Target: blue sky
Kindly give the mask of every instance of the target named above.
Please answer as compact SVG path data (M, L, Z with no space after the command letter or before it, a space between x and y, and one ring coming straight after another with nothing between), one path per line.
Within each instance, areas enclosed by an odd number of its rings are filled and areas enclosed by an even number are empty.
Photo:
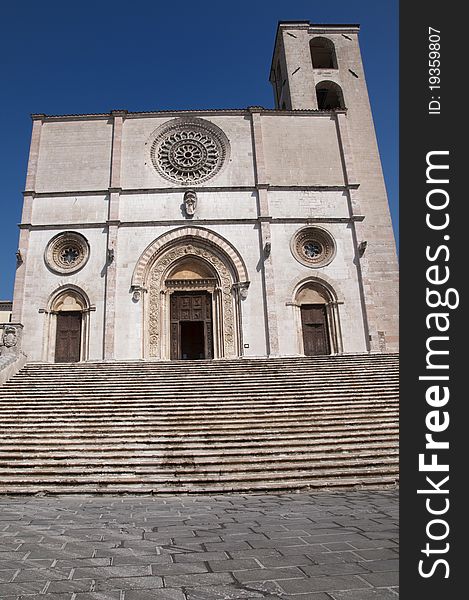
M239 0L232 2L210 0L169 2L135 0L131 3L103 0L73 2L49 0L19 0L1 5L0 43L2 95L0 150L1 180L0 299L12 298L18 233L31 129L30 114L100 113L123 108L133 111L168 109L241 108L251 105L273 106L273 95L268 78L276 26L279 20L308 20L314 23L359 23L361 27L360 41L396 236L398 216L398 0L335 0L328 2L301 0Z

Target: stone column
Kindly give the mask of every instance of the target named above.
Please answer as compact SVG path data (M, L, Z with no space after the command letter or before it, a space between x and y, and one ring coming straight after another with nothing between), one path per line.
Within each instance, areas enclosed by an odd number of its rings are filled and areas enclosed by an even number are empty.
M271 219L268 200L268 185L264 157L260 108L256 107L250 107L253 144L254 150L256 186L258 198L258 215L261 271L264 295L264 312L266 324L267 342L267 352L268 356L279 354L279 345L274 271L272 261L271 232Z
M113 360L115 351L115 318L117 262L118 250L119 208L119 201L121 189L122 132L124 119L128 111L111 111L114 120L111 159L108 218L107 224L108 230L106 264L105 300L104 313L104 360Z

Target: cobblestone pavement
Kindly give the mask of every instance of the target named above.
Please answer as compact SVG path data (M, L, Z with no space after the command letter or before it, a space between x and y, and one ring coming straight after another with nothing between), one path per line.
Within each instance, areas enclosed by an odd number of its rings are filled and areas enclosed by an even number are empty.
M397 492L393 490L280 494L237 494L206 496L134 496L0 497L0 598L4 600L42 598L53 600L280 600L396 600L398 596Z

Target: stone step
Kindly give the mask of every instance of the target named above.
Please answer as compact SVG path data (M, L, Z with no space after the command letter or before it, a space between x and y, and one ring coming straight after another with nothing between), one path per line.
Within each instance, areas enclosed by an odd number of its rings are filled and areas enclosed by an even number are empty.
M187 428L199 423L202 414L205 422L201 427L211 427L219 424L221 427L244 426L254 423L259 424L259 418L262 417L262 422L270 425L296 423L300 420L304 423L322 422L322 419L339 420L350 417L355 419L370 418L370 412L369 407L352 407L347 411L347 415L339 408L328 407L321 409L313 409L309 412L278 411L241 414L239 417L207 412L195 411L191 414L183 413L176 414L168 413L162 414L158 411L132 414L118 414L112 413L113 420L112 425L121 427L137 425L151 427L171 424L176 427ZM66 415L47 413L40 415L25 415L21 413L7 417L1 412L3 424L10 423L18 427L42 426L85 427L90 428L110 425L109 420L109 414L98 413L84 415L82 411L70 412ZM373 406L373 419L379 415L395 417L398 412L398 407L380 406ZM45 422L43 418L52 419ZM74 421L69 421L72 416Z
M368 420L361 422L357 420L344 421L340 424L326 421L315 425L306 426L300 425L288 427L268 428L261 427L254 429L218 430L197 428L167 433L153 433L153 439L179 443L201 438L208 442L214 439L223 440L236 439L238 443L243 443L247 434L253 439L269 437L280 434L285 438L306 435L320 435L327 432L348 432L352 428L358 431L375 431L385 429L391 430L395 419L391 418L387 419L381 418L379 424L374 424ZM117 428L99 432L99 439L97 443L112 439L127 441L147 438L149 434L155 431L151 428L148 433L142 428L136 428L136 431L121 430ZM54 432L53 438L57 443L61 442L66 443L72 438L76 440L92 441L97 439L97 434L80 429L72 432ZM44 434L33 432L21 432L17 433L8 431L0 435L0 440L8 442L13 439L18 439L18 443L22 443L28 440L42 440Z
M192 417L167 415L168 416L147 417L139 415L132 419L131 415L123 417L112 415L113 423L109 424L109 416L100 418L90 415L86 418L82 414L78 415L72 413L73 420L55 417L51 415L47 415L47 422L42 422L38 416L27 418L19 416L5 418L2 414L3 425L9 425L16 431L22 430L26 431L33 427L44 432L58 426L63 430L85 429L89 431L99 431L105 428L141 427L152 430L156 427L166 426L170 425L179 430L185 430L192 429L200 420L200 414ZM291 414L264 414L226 418L204 414L204 425L196 425L200 429L209 429L216 426L222 429L234 429L259 425L259 418L262 418L262 428L294 426L300 422L304 425L308 423L322 423L325 417L329 421L342 421L345 417L340 411L324 410L309 413ZM395 419L398 413L397 409L387 408L375 409L373 417L377 418L381 416ZM357 419L370 418L369 410L355 410L348 412L347 420L351 417Z
M207 388L220 395L230 392L237 392L238 394L289 391L296 386L302 386L308 391L329 393L331 384L339 391L346 391L351 388L369 390L375 389L394 390L398 387L395 379L388 374L364 381L333 378L329 380L323 380L319 383L310 378L300 381L263 381L242 383L234 381L230 384L225 381L209 384L205 381L193 382L192 385L180 385L156 382L137 383L132 381L115 381L109 378L100 384L68 384L64 381L56 380L6 388L1 388L1 398L7 397L12 393L25 395L29 393L40 394L51 394L59 397L66 393L79 393L84 396L94 393L105 394L118 392L123 393L130 393L144 396L148 394L177 396L189 394L206 395ZM58 386L51 389L51 385Z
M123 361L62 364L28 364L0 390L0 493L157 493L308 489L395 485L398 475L398 355L355 355L349 356L203 361Z
M34 484L30 482L0 486L0 493L8 493L13 495L56 494L136 494L188 494L199 493L203 494L218 493L254 492L275 491L275 492L297 490L316 490L333 489L338 491L355 488L362 489L366 488L381 489L388 487L395 487L397 483L396 474L374 474L366 477L342 476L331 479L326 478L311 480L293 477L278 479L274 481L256 481L204 482L200 484L189 484L181 482L162 484L127 482L123 483L83 484L68 484L52 485L41 482Z
M164 459L165 463L185 464L185 461L193 460L200 464L228 464L245 463L247 453L239 452L226 453L222 456L215 452L196 453L188 455L187 451L178 452L163 450L146 456L133 456L129 453L114 453L99 457L80 454L72 457L68 454L58 457L47 454L41 458L31 457L26 460L19 458L17 453L4 456L0 453L0 468L12 467L25 468L34 468L38 466L56 465L96 467L101 466L104 460L106 465L116 465L125 460L128 465L134 464L138 466L151 465ZM315 451L308 448L301 452L287 448L281 449L276 452L250 454L250 458L257 463L262 462L271 462L287 460L291 462L297 462L314 460L344 458L352 449L355 457L393 456L398 455L398 451L391 443L381 444L366 444L366 446L351 446L338 448L330 445Z
M326 476L332 478L342 475L362 475L387 473L388 475L394 472L397 459L389 464L365 462L354 464L351 460L347 464L327 466L314 463L314 469L309 468L302 470L296 467L289 472L289 469L274 469L269 472L269 479L273 480L275 477L284 478L306 479L313 480L317 477L323 478ZM232 473L200 471L193 473L186 473L182 471L163 471L159 474L151 471L146 474L144 482L156 484L174 483L175 480L187 483L197 483L204 481L261 481L266 479L265 468L260 467L259 469L245 470L241 472L237 470ZM95 475L82 472L77 473L75 477L66 473L40 474L40 480L46 484L67 484L74 483L78 485L91 483L102 484L132 483L137 481L142 477L138 472L129 470L123 473L117 473L100 471ZM23 474L9 474L2 476L2 485L13 484L30 484L31 479Z
M369 436L357 434L345 437L335 434L326 434L320 438L311 439L307 436L297 441L288 439L286 445L282 440L272 439L244 443L243 446L233 442L211 442L209 446L205 443L185 442L182 450L180 442L174 442L172 446L169 442L149 442L118 444L101 443L94 446L87 444L85 452L82 444L68 444L65 451L62 444L58 444L58 448L53 448L53 440L40 446L27 444L21 446L8 444L0 444L0 458L24 456L33 458L45 455L51 459L60 459L71 457L77 460L85 455L92 458L127 457L149 457L167 455L184 458L189 454L200 456L216 456L220 460L229 455L240 455L245 457L247 452L252 456L275 454L279 452L286 453L294 452L298 454L314 451L328 451L339 448L345 451L353 450L357 448L372 448L376 447L395 448L398 437L397 428L394 433L385 429L379 434L373 431Z

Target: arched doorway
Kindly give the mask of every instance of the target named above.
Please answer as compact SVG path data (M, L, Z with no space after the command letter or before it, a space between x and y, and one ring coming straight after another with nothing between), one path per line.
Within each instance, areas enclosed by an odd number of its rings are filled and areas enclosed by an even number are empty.
M50 303L50 309L48 313L48 360L56 363L73 362L79 362L87 358L89 330L89 303L85 294L77 289L72 288L62 290L53 297Z
M175 360L184 360L209 359L214 357L213 330L213 316L217 317L217 310L216 301L214 296L217 285L217 277L212 267L204 261L193 257L180 260L169 273L165 283L165 287L169 295L170 315L170 359Z
M133 292L142 297L144 357L177 360L207 358L235 357L242 355L242 319L241 300L245 297L249 283L245 266L238 252L221 236L204 228L189 227L171 231L157 239L144 251L135 268L131 288Z
M296 308L297 328L299 332L299 345L300 353L307 356L337 354L342 352L338 303L334 291L323 283L316 281L307 281L299 286L295 294L295 299L293 304Z

